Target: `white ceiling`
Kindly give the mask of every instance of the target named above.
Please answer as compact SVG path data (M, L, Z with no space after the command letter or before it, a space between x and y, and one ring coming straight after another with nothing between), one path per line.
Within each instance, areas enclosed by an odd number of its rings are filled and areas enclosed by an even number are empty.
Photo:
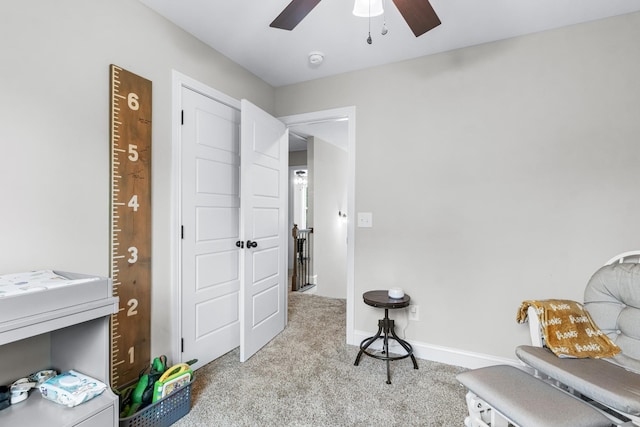
M290 138L289 139L289 151L298 151L307 149L306 138L311 136L316 137L324 141L332 144L343 150L347 151L348 145L348 120L339 119L337 120L331 120L298 124L289 127Z
M139 0L174 23L275 87L474 45L640 10L639 0L429 0L443 24L416 39L391 0L385 0L385 16L389 34L381 36L382 17L371 18L372 45L367 45L368 19L352 16L353 0L322 0L293 31L270 28L269 25L291 0ZM309 65L308 56L311 51L322 51L326 57L320 66Z
M429 0L442 22L438 27L417 38L413 34L391 0L385 0L385 15L371 19L372 45L366 43L369 25L367 18L358 18L352 15L353 0L322 0L293 31L270 28L269 25L291 0L139 0L155 11L275 87L281 86L465 47L636 11L640 10L640 0ZM291 128L290 151L306 149L306 141L300 137L315 136L346 150L348 134L346 122L333 121L300 125ZM308 55L314 51L321 51L325 57L322 65L314 66L309 63ZM380 33L384 18L389 32L384 37Z

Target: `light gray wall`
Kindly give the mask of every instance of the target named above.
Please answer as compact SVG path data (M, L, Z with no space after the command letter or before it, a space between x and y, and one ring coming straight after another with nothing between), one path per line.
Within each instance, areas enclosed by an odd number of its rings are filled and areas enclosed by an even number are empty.
M313 215L313 269L316 276L317 294L323 296L334 298L347 298L346 287L347 225L338 217L338 212L347 212L347 152L319 138L314 137L310 143L313 147Z
M135 0L84 1L80 0L26 0L15 2L3 2L0 8L0 74L2 85L0 100L0 143L2 147L0 166L0 274L49 268L101 275L109 275L109 65L113 63L153 81L153 148L152 169L153 237L152 354L169 353L170 307L170 233L170 213L174 210L171 198L171 81L173 68L237 99L246 98L268 111L273 110L274 89L222 55L209 48Z
M640 200L637 189L640 159L640 79L640 13L594 22L280 88L276 92L276 111L278 116L355 105L357 118L356 169L356 211L373 213L373 228L356 228L355 257L355 330L374 331L379 311L363 305L359 295L368 290L400 285L420 307L420 322L410 322L405 334L409 340L514 359L514 346L529 341L525 327L514 322L520 301L533 298L564 298L581 300L586 280L604 262L616 253L638 248Z
M289 166L306 166L307 164L307 152L308 151L305 150L301 151L295 151L289 152Z

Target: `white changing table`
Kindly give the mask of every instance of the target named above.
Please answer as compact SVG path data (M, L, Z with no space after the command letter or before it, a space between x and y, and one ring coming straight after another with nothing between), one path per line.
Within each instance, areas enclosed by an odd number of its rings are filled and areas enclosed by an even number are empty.
M109 384L109 325L110 315L118 311L118 298L112 295L112 283L110 278L55 271L69 280L71 284L14 296L0 297L0 360L14 362L0 364L0 379L3 384L33 373L33 366L24 366L34 362L35 357L40 369L53 368L61 372L73 369ZM32 390L28 399L0 411L0 425L5 426L96 427L117 427L119 418L117 396L108 388L103 394L74 408L68 408L42 398L38 390ZM22 356L25 362L21 365Z

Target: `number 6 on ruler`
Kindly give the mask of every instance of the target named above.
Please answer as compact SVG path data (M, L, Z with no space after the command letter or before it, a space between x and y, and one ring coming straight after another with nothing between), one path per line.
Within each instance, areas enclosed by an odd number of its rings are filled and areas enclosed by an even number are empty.
M138 95L135 93L131 92L130 94L129 92L127 99L129 108L135 111L139 109Z

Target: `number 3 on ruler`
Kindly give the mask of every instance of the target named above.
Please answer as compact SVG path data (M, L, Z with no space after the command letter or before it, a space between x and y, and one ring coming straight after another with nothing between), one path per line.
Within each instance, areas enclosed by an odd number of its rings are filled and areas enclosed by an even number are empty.
M128 252L130 253L130 257L127 261L129 262L127 263L133 264L137 262L138 258L138 249L134 246L128 248Z

